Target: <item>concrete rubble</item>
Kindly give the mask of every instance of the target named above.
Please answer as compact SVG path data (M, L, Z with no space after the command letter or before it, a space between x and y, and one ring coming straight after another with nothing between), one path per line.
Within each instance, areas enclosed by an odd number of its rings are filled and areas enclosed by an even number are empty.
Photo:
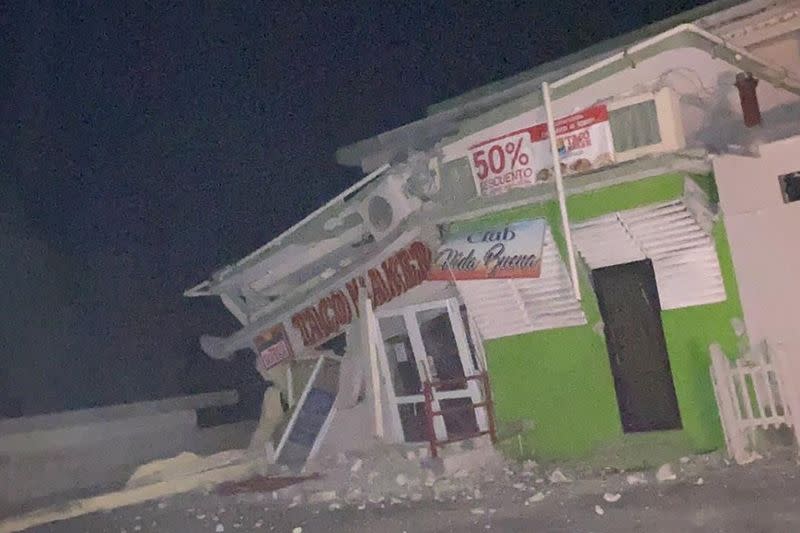
M594 509L596 514L602 516L605 514L604 508L599 505L595 505L595 507Z
M266 461L253 456L248 456L245 450L230 450L209 456L199 456L193 453L184 452L174 457L166 459L153 461L140 466L136 469L126 484L126 488L140 487L193 475L199 474L223 467L238 464L255 461L254 466L259 462L262 469L267 467Z
M660 479L677 479L696 484L700 473L712 466L724 465L719 454L691 457L663 467L657 471L625 472L611 468L545 467L530 460L520 463L503 458L486 439L476 439L446 447L436 459L431 458L427 447L422 445L378 446L369 451L350 452L317 459L309 470L320 473L322 477L275 491L270 498L291 502L290 507L303 504L320 505L332 511L348 506L362 510L369 506L389 506L424 501L473 501L478 504L483 498L483 492L493 487L519 494L520 500L526 506L534 505L548 498L562 498L564 494L595 494L609 504L620 503L624 492ZM477 505L473 509L473 514L490 513Z
M499 487L521 496L520 502L529 507L550 498L563 498L565 494L595 494L607 503L621 505L624 492L634 490L639 486L660 480L702 484L701 473L713 468L725 468L725 463L720 453L689 457L650 471L627 472L610 468L546 468L530 460L520 463L504 459L489 443L478 440L462 445L453 445L441 451L441 457L432 460L426 447L383 446L369 452L353 452L320 459L314 466L322 478L276 491L273 497L290 501L294 504L321 504L334 511L349 506L362 510L369 506L388 506L421 501L474 501L477 505L483 498L483 491ZM476 515L491 513L479 505L471 510ZM598 505L600 516L606 509Z
M488 479L505 478L513 483L511 476L504 472L506 461L486 438L481 438L463 445L455 444L441 451L439 458L431 458L427 446L379 446L369 452L352 452L316 459L312 469L321 473L321 478L276 491L275 495L279 499L316 504L342 503L355 506L366 504L396 504L410 501L435 500L440 501L456 498L465 498L480 500L482 496L480 487ZM528 470L532 472L532 466L528 465Z
M671 464L667 463L659 468L656 472L656 478L658 482L673 481L677 479L677 475L674 472Z
M666 469L632 472L610 468L540 465L533 461L517 462L503 458L486 438L451 445L440 451L440 458L430 458L427 446L401 445L377 445L369 451L351 452L318 458L306 473L318 472L322 476L276 490L243 492L230 495L240 502L272 503L285 509L305 505L316 507L315 512L337 512L346 508L362 510L372 507L412 505L416 502L473 502L470 508L483 510L487 518L492 515L483 494L497 496L497 492L526 506L535 506L544 501L562 502L572 495L595 494L599 501L618 506L625 506L625 493L637 490L639 486L670 477L674 483L699 484L715 470L729 467L720 453L688 457L690 461L675 461ZM187 455L142 467L131 479L131 486L122 493L73 502L71 507L46 510L0 523L0 533L44 523L154 499L154 509L171 494L203 489L233 479L248 479L245 473L278 477L291 475L289 470L273 464L258 474L251 463L235 464L246 456L234 453L208 458ZM200 521L211 520L212 528L226 516L224 509L191 509L190 516ZM155 482L151 485L139 485L147 480ZM225 527L234 528L233 522L226 522ZM177 475L175 479L163 479L169 475ZM224 467L207 469L222 463Z
M562 473L560 469L556 469L547 477L551 483L567 483L572 480Z

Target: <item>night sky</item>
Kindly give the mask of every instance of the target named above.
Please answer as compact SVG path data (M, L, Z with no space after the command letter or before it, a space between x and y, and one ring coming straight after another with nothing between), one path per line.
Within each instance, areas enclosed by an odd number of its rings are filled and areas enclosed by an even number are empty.
M128 2L39 2L31 0L1 7L0 126L0 207L14 211L15 244L2 250L0 289L17 299L4 306L0 383L6 412L18 414L136 400L258 382L246 355L231 363L212 362L201 353L196 340L201 333L230 334L237 326L216 299L184 299L183 290L268 241L361 177L357 170L338 166L333 158L336 148L423 117L426 106L695 6L701 1L593 1L468 3L342 2Z

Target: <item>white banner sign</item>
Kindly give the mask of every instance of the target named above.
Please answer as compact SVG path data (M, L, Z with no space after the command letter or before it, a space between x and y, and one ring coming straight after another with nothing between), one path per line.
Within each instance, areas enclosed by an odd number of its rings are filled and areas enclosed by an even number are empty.
M553 176L553 166L546 122L483 141L469 147L469 158L474 179L481 195L501 194L512 188L523 187L550 180ZM598 105L555 121L555 126L563 175L591 170L614 162L614 152L606 105Z

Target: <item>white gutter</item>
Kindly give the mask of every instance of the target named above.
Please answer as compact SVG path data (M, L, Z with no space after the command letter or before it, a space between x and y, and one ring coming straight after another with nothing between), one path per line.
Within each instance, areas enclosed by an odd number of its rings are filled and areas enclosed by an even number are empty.
M238 261L232 266L237 267L241 266L250 260L279 245L287 238L307 223L333 204L343 200L344 198L366 185L385 171L390 168L390 164L385 164L363 178L353 185L285 231L277 237ZM211 283L207 280L185 291L183 296L192 297L215 295L217 294L208 290Z
M560 210L562 225L566 242L569 267L573 290L576 300L581 301L581 295L578 277L574 250L566 203L560 159L558 151L554 117L551 103L549 86L547 82L542 82L542 91L547 120L548 134L558 199Z

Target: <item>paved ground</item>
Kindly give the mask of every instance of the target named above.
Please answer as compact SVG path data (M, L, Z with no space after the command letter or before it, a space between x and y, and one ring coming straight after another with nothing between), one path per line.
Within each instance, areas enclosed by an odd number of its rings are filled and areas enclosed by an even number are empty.
M176 533L258 531L290 532L300 526L303 533L364 531L386 533L487 531L552 532L800 532L800 470L793 458L761 461L747 467L730 467L704 473L702 486L697 484L697 478L627 487L615 503L604 502L602 482L589 480L549 486L550 492L543 501L524 505L530 494L496 483L486 487L480 500L435 501L371 504L362 509L346 505L337 510L330 510L327 505L287 507L286 502L273 501L271 495L242 497L213 494L189 494L159 502L90 515L33 529L38 532L172 532Z

